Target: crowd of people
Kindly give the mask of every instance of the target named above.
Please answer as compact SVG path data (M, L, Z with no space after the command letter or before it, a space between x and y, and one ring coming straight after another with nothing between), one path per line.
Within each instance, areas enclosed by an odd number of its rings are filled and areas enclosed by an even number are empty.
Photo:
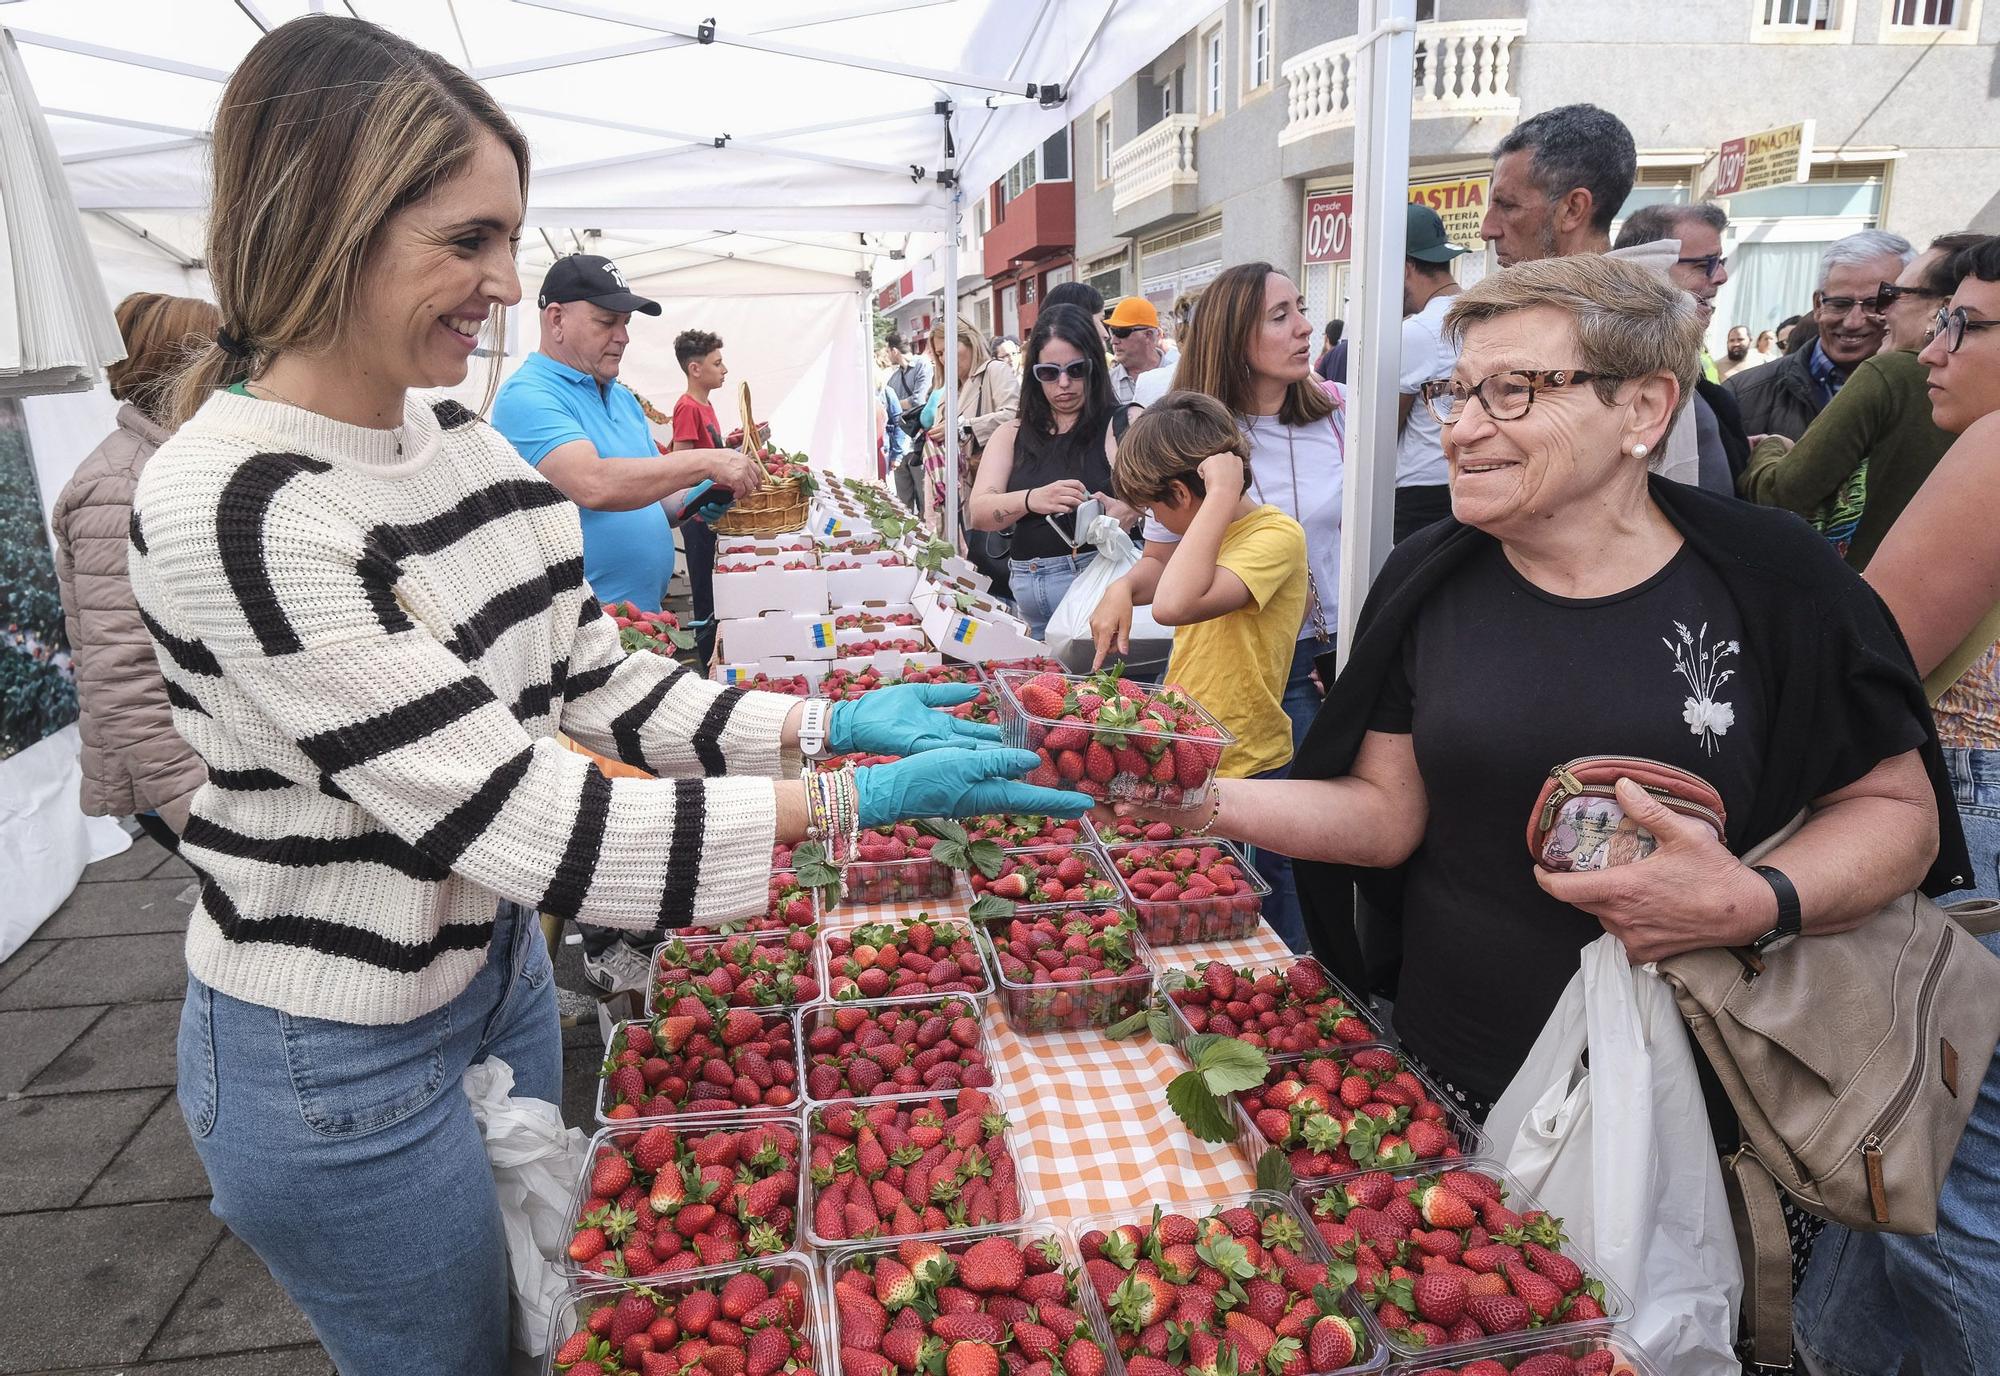
M2000 450L2000 237L1948 234L1922 249L1872 229L1826 249L1809 313L1707 360L1701 344L1727 270L1727 215L1718 205L1652 205L1613 225L1637 172L1632 136L1609 111L1572 105L1524 120L1497 145L1484 235L1501 269L1462 289L1437 214L1409 207L1394 451L1397 541L1335 675L1342 499L1351 407L1341 322L1316 328L1294 279L1268 262L1235 264L1170 312L1071 282L1050 293L1018 352L961 320L884 341L880 394L884 474L933 523L946 507L945 426L956 416L966 549L1037 635L1097 556L1086 528L1100 514L1137 534L1142 553L1089 610L1098 663L1128 653L1135 607L1177 632L1162 678L1191 692L1235 737L1199 829L1248 846L1278 934L1389 1004L1403 1049L1476 1116L1508 1085L1592 939L1612 931L1636 963L1724 945L1766 950L1851 929L1899 893L2000 897L2000 547L1984 524ZM637 983L661 930L763 910L773 843L819 838L838 856L859 829L904 817L1081 813L1089 798L1023 781L1038 759L940 711L971 690L907 685L839 704L723 688L665 657L624 654L603 604L661 607L680 528L703 621L713 518L763 477L716 420L724 341L695 327L674 342L687 390L666 414L619 382L632 313L659 314L607 258L560 258L539 285L539 343L491 398L490 418L418 394L464 381L481 331L522 295L514 264L530 150L501 107L449 63L361 20L310 16L267 34L232 76L217 115L209 254L216 304L137 296L121 307L120 421L57 502L58 559L83 708L88 809L137 815L196 871L178 1097L223 1217L286 1286L342 1369L502 1370L508 1294L499 1207L459 1073L503 1055L523 1095L560 1100L559 1009L543 919L582 923L590 976L609 989ZM1983 1085L1930 1236L1847 1232L1792 1212L1800 1357L1816 1372L1985 1371L2000 1348L2000 1066ZM1521 857L1521 822L1552 766L1593 754L1659 760L1706 779L1727 806L1719 837L1625 783L1617 799L1655 846L1641 864L1554 874ZM903 756L897 763L822 773L805 762L849 750ZM379 1244L416 1226L454 1266ZM1737 858L1802 814L1805 822L1753 868ZM1734 1148L1734 1120L1711 1100L1719 1147ZM945 349L956 349L956 407L944 406Z

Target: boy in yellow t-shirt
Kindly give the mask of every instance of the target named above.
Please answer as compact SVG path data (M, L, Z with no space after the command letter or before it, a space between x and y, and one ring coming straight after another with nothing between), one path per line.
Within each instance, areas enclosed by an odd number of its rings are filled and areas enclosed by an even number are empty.
M1133 422L1118 446L1112 473L1117 496L1149 513L1180 538L1159 579L1151 607L1155 621L1178 628L1163 682L1184 690L1237 737L1223 753L1217 772L1224 777L1283 777L1292 759L1291 728L1281 702L1307 604L1307 546L1302 526L1275 506L1261 505L1249 495L1249 446L1232 416L1214 398L1183 390L1166 396ZM1304 933L1292 889L1289 859L1269 852L1253 852L1252 858L1273 890L1264 907L1273 927L1296 951L1305 949Z

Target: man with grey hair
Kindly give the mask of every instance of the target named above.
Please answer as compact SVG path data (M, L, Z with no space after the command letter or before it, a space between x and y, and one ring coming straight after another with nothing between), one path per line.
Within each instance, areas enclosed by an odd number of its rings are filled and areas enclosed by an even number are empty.
M1659 271L1694 298L1704 329L1711 323L1716 293L1729 276L1722 240L1728 224L1725 212L1713 203L1648 205L1631 214L1621 227L1612 255L1636 261ZM1726 495L1735 495L1736 481L1748 463L1750 448L1735 399L1709 377L1699 375L1685 417L1672 428L1664 448L1669 453L1688 439L1682 432L1692 426L1693 448L1697 458L1697 486Z
M1480 236L1492 244L1500 265L1610 249L1610 225L1632 190L1636 174L1636 146L1630 131L1616 116L1591 104L1573 104L1545 111L1522 122L1496 145L1488 208L1481 225Z
M1885 339L1887 323L1879 286L1897 279L1916 254L1906 238L1883 230L1865 230L1833 242L1821 256L1812 318L1818 329L1818 339L1769 365L1736 374L1725 384L1738 399L1746 429L1754 437L1775 433L1795 441L1840 390L1853 368L1877 353Z

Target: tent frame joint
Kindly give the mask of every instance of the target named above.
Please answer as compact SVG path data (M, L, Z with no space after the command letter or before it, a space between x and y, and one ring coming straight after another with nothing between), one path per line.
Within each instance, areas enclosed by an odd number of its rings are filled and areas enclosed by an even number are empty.
M696 42L701 45L711 45L716 41L717 23L715 17L710 17L697 25L696 34Z

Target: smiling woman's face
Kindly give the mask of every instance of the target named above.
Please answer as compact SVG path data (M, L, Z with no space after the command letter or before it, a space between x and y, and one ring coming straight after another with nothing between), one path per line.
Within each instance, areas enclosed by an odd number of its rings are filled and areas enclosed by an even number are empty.
M1646 464L1625 451L1627 407L1622 401L1607 405L1589 382L1540 388L1523 416L1496 422L1477 398L1468 401L1458 420L1442 427L1443 448L1450 465L1450 488L1454 517L1504 540L1618 485L1644 484ZM1470 324L1452 378L1471 387L1491 375L1512 370L1576 369L1582 365L1570 317L1554 307L1537 307ZM1621 384L1621 397L1633 384Z
M523 211L518 168L510 151L495 135L482 129L473 156L464 171L391 217L383 226L363 273L354 316L343 332L340 348L367 371L408 389L448 387L464 381L480 329L495 306L513 304L521 298L514 258Z

